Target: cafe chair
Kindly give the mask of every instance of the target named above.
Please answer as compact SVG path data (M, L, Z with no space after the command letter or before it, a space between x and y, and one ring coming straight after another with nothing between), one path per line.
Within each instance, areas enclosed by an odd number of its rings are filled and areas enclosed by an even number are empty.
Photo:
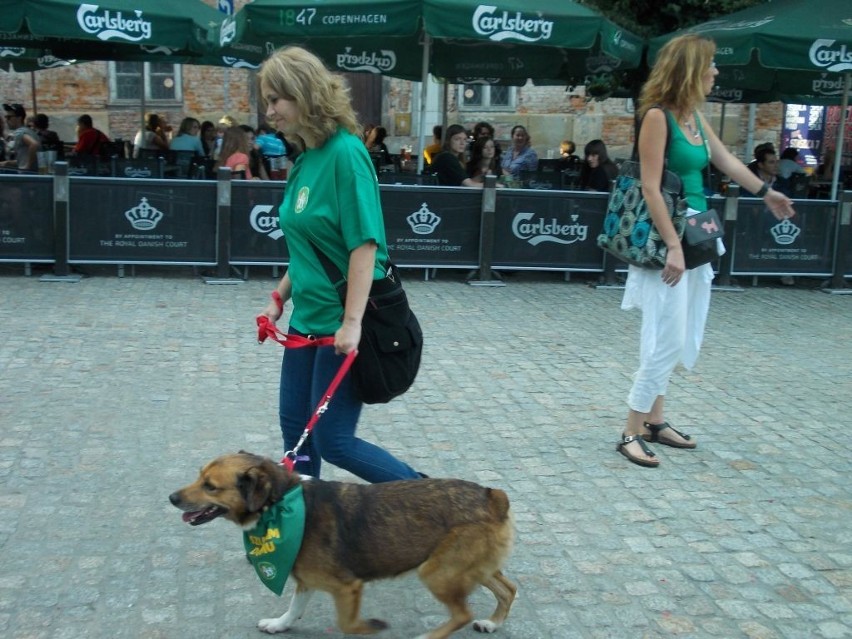
M164 176L164 169L165 161L163 157L153 158L122 158L114 157L112 160L112 173L113 177L122 178L135 178L162 179Z
M109 163L102 163L97 156L87 155L69 156L66 160L68 164L68 176L101 177L111 175L111 167Z
M562 159L555 159L549 158L547 159L538 159L537 171L542 172L556 172L560 171L562 164Z
M530 170L521 170L519 177L523 188L527 189L546 190L554 189L558 190L562 188L562 179L561 175L558 171L544 170L528 171Z
M164 175L168 178L185 179L190 179L193 175L193 162L197 156L196 151L171 150L165 153L165 157Z
M561 172L561 184L563 190L579 190L580 175L580 171L567 169Z

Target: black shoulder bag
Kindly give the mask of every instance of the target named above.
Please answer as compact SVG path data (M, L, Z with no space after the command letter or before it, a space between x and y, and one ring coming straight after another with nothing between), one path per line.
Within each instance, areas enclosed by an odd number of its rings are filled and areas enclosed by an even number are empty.
M362 321L362 333L357 355L351 369L355 391L360 400L367 404L385 403L407 391L414 382L420 365L423 342L423 334L416 316L410 309L397 267L388 260L385 266L386 273L384 278L373 281ZM312 247L329 279L337 291L342 305L345 309L347 286L345 277L334 263L312 243Z

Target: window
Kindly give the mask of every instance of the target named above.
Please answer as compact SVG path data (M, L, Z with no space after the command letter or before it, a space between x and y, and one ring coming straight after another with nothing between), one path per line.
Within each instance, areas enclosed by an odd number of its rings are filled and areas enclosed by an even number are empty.
M464 84L459 86L459 110L504 110L514 107L515 93L515 87L483 84Z
M172 103L182 101L181 88L180 65L162 62L110 62L109 69L110 96L111 102L140 102L142 98L142 88L144 87L144 97L146 102L159 103L167 102Z

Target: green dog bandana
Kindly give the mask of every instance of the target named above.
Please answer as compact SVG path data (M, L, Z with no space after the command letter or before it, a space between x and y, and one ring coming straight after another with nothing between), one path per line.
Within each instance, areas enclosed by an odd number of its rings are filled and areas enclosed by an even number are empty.
M305 507L302 486L300 485L288 491L280 501L265 510L254 528L244 532L244 544L247 555L262 582L277 595L281 595L302 543L305 521Z

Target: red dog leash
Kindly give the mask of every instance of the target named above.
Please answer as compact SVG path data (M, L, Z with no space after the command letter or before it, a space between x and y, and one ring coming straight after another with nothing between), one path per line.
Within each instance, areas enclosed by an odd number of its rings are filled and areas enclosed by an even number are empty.
M286 466L288 471L292 472L296 461L298 452L319 419L327 410L334 393L351 366L358 353L357 349L348 353L317 406L301 436L294 448L285 452L280 464ZM274 322L264 315L259 315L256 319L258 327L258 342L262 343L268 338L280 344L286 348L294 348L328 346L334 344L334 337L315 338L289 334L284 333L278 329ZM283 302L277 290L271 294L280 311L283 311Z

